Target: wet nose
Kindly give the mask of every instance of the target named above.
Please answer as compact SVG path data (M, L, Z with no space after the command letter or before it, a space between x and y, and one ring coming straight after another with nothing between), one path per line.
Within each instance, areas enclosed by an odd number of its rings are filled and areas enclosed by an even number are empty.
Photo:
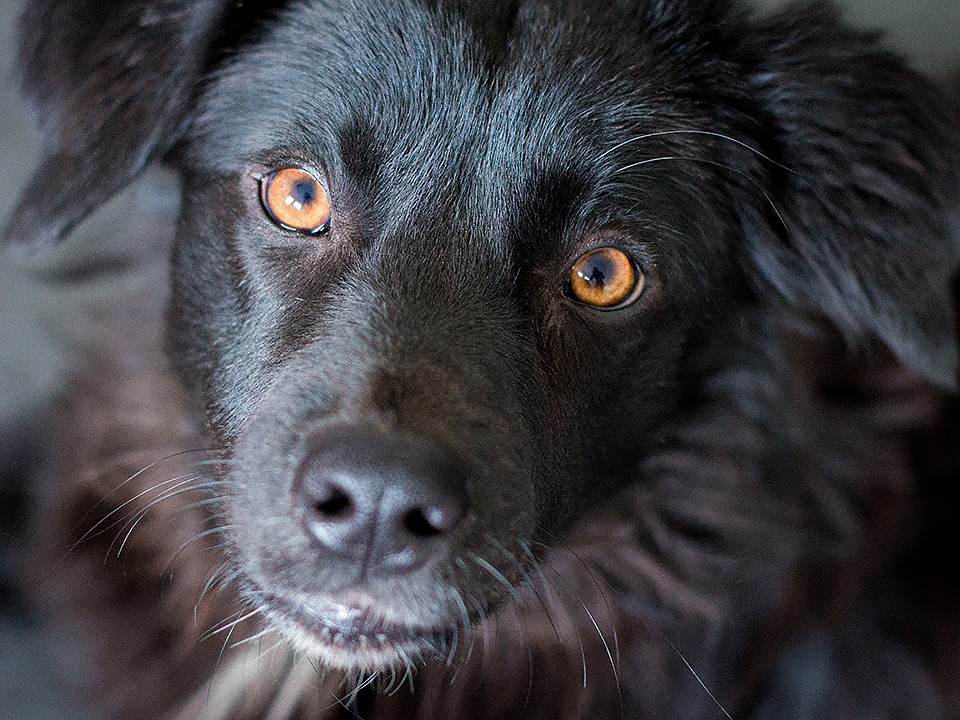
M465 467L450 454L429 441L413 436L360 427L336 427L323 430L312 438L294 484L294 498L301 523L321 554L355 566L362 578L410 572L426 564L430 559L448 551L456 530L463 523L468 507L465 485Z

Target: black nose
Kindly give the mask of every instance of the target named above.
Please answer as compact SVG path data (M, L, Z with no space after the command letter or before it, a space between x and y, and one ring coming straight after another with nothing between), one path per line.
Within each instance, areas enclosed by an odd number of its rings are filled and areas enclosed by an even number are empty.
M312 437L309 453L301 466L293 488L296 507L304 527L321 552L354 566L362 578L408 572L423 565L431 558L447 550L455 531L463 521L467 510L464 469L451 455L428 441L407 435L389 434L361 427L334 427Z

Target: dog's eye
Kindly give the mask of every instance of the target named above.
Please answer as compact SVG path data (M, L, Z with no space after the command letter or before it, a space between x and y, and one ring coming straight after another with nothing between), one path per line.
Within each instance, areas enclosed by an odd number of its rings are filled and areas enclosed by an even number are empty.
M605 247L593 250L580 257L570 270L566 290L571 299L598 309L611 310L623 308L633 302L640 294L643 288L644 278L636 263L625 253L615 248Z
M296 167L286 167L272 172L261 180L261 199L266 212L275 223L286 229L308 234L316 234L328 230L331 217L331 210L328 195L318 179L306 170Z

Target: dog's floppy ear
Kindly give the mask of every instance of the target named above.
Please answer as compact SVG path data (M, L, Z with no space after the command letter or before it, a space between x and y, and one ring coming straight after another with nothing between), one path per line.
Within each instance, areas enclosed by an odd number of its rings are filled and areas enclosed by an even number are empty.
M5 235L7 243L33 249L56 244L87 214L130 182L154 159L167 152L180 137L191 116L188 107L228 2L221 0L35 0L29 3L22 19L20 60L25 90L38 115L43 144L40 164L22 195Z
M960 200L960 113L934 86L878 45L877 37L845 28L830 5L795 7L755 23L746 39L749 96L761 114L761 146L784 167L768 163L764 187L777 211L756 199L756 188L745 188L739 211L745 219L754 273L763 287L772 288L790 302L824 313L852 339L871 333L881 338L902 361L944 387L956 387L958 358L950 284L960 253L957 219Z

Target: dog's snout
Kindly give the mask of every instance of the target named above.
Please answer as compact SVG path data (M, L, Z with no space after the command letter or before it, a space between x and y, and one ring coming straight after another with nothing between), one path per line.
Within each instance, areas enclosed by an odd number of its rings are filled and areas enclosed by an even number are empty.
M302 524L321 554L348 564L358 571L360 577L374 577L413 571L449 549L451 540L466 517L468 505L464 466L449 453L429 442L412 436L382 433L371 429L341 427L324 431L313 438L294 483L294 504Z

